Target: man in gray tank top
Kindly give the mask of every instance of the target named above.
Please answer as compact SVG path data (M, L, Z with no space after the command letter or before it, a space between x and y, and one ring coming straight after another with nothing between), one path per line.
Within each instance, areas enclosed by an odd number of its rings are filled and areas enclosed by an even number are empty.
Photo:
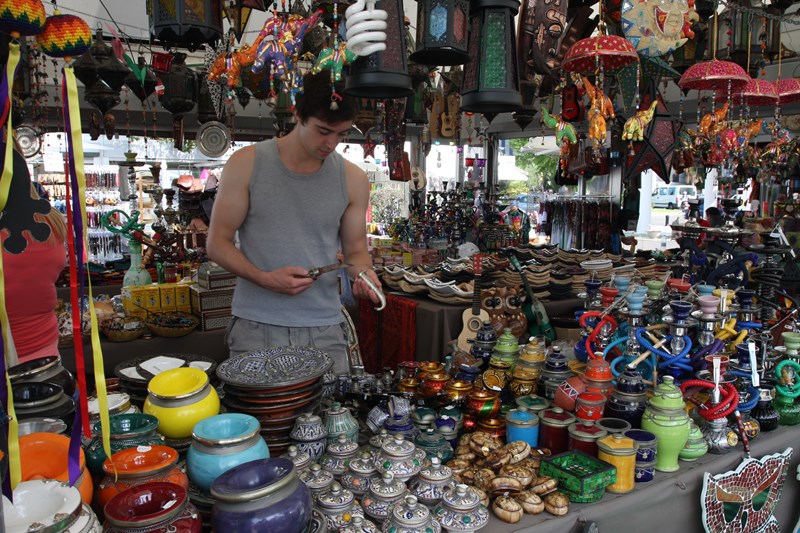
M340 246L347 264L347 274L354 280L353 294L379 304L379 298L358 275L363 272L375 285L380 286L367 249L366 232L366 213L369 197L369 183L365 173L355 165L345 160L334 149L350 132L355 114L354 101L343 94L341 83L332 86L330 70L304 77L304 92L296 97L296 125L288 135L238 150L225 165L210 222L207 245L208 257L238 277L232 305L233 318L225 339L232 355L277 346L299 345L319 348L333 356L335 373L347 373L349 369L337 279L333 272L312 279L310 269L334 263ZM235 245L237 231L239 246Z

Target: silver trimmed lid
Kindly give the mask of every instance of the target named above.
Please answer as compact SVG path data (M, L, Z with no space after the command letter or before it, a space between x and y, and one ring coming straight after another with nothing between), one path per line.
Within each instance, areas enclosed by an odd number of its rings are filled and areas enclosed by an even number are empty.
M442 503L451 509L465 511L471 510L477 507L482 503L480 497L470 486L463 484L459 484L443 492Z

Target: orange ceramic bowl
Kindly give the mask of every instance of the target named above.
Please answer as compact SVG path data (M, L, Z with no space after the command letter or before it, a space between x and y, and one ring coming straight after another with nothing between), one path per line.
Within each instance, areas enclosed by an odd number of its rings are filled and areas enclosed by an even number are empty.
M68 454L70 439L64 435L44 432L37 432L19 438L21 470L21 481L44 479L53 479L63 481L69 481L68 461ZM81 475L76 484L81 494L82 501L91 505L93 493L93 485L91 477L86 471L85 467L86 463L83 449L80 449L80 459Z

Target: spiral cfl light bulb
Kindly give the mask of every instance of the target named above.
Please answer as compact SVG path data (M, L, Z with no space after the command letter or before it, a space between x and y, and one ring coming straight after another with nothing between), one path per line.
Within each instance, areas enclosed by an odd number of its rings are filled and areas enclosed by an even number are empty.
M387 28L388 13L384 10L375 9L375 1L358 0L345 10L347 48L359 56L366 56L386 49L385 43L387 36L384 30Z

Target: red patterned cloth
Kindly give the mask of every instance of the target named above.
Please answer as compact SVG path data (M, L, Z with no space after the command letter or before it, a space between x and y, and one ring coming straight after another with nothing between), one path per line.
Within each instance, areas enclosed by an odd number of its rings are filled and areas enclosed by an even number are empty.
M384 367L397 368L398 362L416 359L416 312L417 302L394 294L386 294L387 302L386 308L379 313L375 311L371 302L364 299L359 299L359 315L357 329L359 344L365 367L368 372L377 372Z

